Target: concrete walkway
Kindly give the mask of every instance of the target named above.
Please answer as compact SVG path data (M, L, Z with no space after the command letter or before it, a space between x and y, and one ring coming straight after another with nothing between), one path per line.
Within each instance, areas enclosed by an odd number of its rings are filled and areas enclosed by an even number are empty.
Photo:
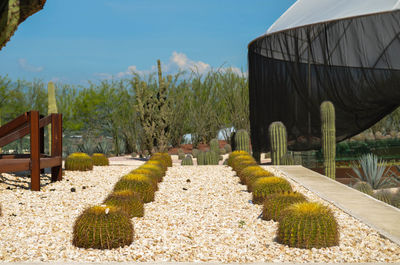
M374 198L320 174L301 166L276 166L274 167L280 170L289 178L315 193L323 199L333 203L334 205L378 231L382 235L387 238L400 245L400 209L393 207Z

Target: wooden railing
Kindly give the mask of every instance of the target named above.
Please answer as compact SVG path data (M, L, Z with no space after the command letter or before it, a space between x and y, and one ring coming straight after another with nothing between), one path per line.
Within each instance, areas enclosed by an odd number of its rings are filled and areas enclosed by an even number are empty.
M38 111L32 111L23 114L12 121L0 127L0 147L2 147L29 134L30 134L30 154L26 155L22 154L12 155L0 155L0 173L5 172L14 172L31 170L31 190L40 191L40 173L44 173L44 168L51 168L51 182L62 180L62 114L52 114L45 117L39 115ZM51 152L50 156L44 154L44 127L51 124Z

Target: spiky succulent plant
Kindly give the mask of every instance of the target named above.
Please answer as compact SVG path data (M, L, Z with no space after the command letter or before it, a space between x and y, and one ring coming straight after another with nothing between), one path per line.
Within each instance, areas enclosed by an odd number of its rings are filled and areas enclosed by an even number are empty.
M192 155L194 158L198 158L197 157L199 153L201 151L195 148L192 150Z
M199 151L199 152L197 156L197 165L206 165L206 152L204 151Z
M390 192L383 190L381 190L377 192L372 196L379 200L388 204L393 205L393 199L392 201L393 196Z
M130 218L135 217L143 217L144 215L144 207L143 202L139 193L136 193L130 190L119 190L121 191L116 191L112 193L105 199L104 204L107 205L117 207L124 211L126 213L127 213Z
M264 201L267 196L276 193L288 191L292 191L292 189L290 183L286 180L282 178L278 177L261 177L263 178L258 178L252 185L252 199L253 203L259 204L263 204Z
M178 149L178 159L181 160L185 158L185 154L183 150L184 149Z
M95 166L107 166L109 165L109 161L107 157L104 154L100 153L94 153L91 158L92 158L94 167Z
M165 173L162 169L162 168L156 165L147 163L137 168L140 169L147 169L152 171L154 175L154 177L156 177L158 182L161 182L165 174Z
M248 152L240 150L236 151L234 151L229 155L227 164L232 167L232 163L237 156L240 156L245 155L250 156L250 154Z
M308 249L329 247L338 245L339 239L338 224L333 214L330 209L320 203L310 202L299 202L301 203L296 203L289 206L280 214L277 241L282 244L288 245L289 247L304 248Z
M160 161L164 166L165 168L170 167L172 167L172 161L171 156L167 153L154 153L149 160L151 161L152 160Z
M92 158L88 155L84 153L74 153L70 155L66 158L65 165L65 170L78 171L85 171L92 170L93 168L93 162Z
M149 177L153 185L154 190L157 191L158 189L158 178L156 174L154 172L147 168L142 168L140 167L136 169L131 171L130 174L141 174L146 176Z
M95 206L85 210L77 219L73 227L73 238L72 242L74 246L82 248L109 249L117 248L130 245L133 241L134 228L128 215L117 207L102 205L100 206Z
M297 192L287 191L289 192L274 193L266 196L263 206L262 219L267 220L271 220L278 221L281 213L284 209L291 205L295 203L307 201L303 194Z
M144 203L146 203L154 201L154 195L155 191L151 179L145 175L141 174L129 174L124 176L116 183L114 187L114 191L127 190L127 189L140 194L142 199Z

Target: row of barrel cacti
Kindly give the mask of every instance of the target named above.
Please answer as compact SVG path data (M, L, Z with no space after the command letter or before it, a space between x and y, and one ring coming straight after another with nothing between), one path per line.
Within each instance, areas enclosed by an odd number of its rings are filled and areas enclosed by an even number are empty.
M362 181L357 181L352 187L357 190L361 192L365 193L379 200L398 208L400 208L400 191L395 192L397 193L392 193L387 190L382 189L375 192L374 191L372 187L368 182Z
M76 171L88 171L93 169L93 166L107 166L109 165L109 161L107 157L103 154L99 153L95 153L91 156L85 153L81 153L77 152L79 153L73 153L69 155L66 159L65 164L65 170Z
M263 204L262 219L267 220L273 220L279 222L277 236L278 242L292 247L303 248L317 248L328 247L338 245L339 237L338 226L335 218L329 208L319 203L312 202L308 202L305 196L300 193L293 191L291 185L286 179L276 176L271 172L262 168L258 165L253 157L244 151L234 151L229 157L227 163L236 173L239 178L241 183L247 186L247 190L252 193L252 203Z
M115 184L112 193L104 200L103 204L91 207L83 211L79 217L77 218L73 227L73 246L84 248L107 249L117 248L132 244L134 236L134 229L131 218L144 216L144 203L154 201L155 193L158 188L158 183L162 181L166 173L168 167L172 167L172 161L168 153L155 153L145 164L125 175Z

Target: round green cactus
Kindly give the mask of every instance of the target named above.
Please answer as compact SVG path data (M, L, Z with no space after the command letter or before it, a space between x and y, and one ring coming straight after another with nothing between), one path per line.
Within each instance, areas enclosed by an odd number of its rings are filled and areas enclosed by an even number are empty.
M220 148L219 150L219 154L222 155L226 154L226 150L224 148Z
M224 145L225 153L231 153L232 152L232 148L230 144L226 144Z
M236 171L237 175L240 175L241 171L245 168L249 166L256 166L257 164L253 157L249 156L239 156L235 158L236 159L232 162L232 166L231 166L234 171Z
M219 163L219 157L218 153L215 153L215 152L211 150L206 152L206 165L218 165Z
M202 151L199 151L199 152L197 156L197 165L206 165L206 152Z
M388 204L393 205L392 197L393 197L391 193L387 191L381 190L374 194L373 197L379 200Z
M124 176L115 184L114 191L127 190L131 190L131 191L139 193L144 203L146 203L154 201L154 196L155 190L153 186L153 184L150 178L145 175L139 174L129 174Z
M227 164L232 167L232 164L236 157L245 155L250 156L250 154L248 152L239 150L233 152L229 155Z
M152 171L154 175L153 176L158 180L156 181L161 182L165 174L162 169L158 166L153 164L146 163L138 168L139 169L145 169L150 170Z
M182 166L193 165L193 161L191 155L188 155L182 160L181 164Z
M357 181L353 186L353 188L361 192L365 193L369 195L373 195L373 190L372 186L368 183L363 181Z
M198 154L199 154L200 150L199 150L195 148L195 149L192 150L192 156L195 158L197 158Z
M295 203L303 202L307 201L303 194L289 191L290 192L274 193L266 196L263 206L262 219L267 220L271 220L278 221L281 213L284 209L291 205Z
M127 213L130 218L135 217L143 217L144 215L144 207L143 202L141 198L141 195L130 190L121 190L112 193L105 199L104 204L107 205L117 207L119 208L126 213Z
M65 165L65 170L78 171L85 171L92 170L93 168L93 162L92 158L88 155L84 153L74 153L70 155L66 158Z
M149 177L153 185L154 190L157 191L158 189L158 177L154 172L147 168L140 168L140 167L136 169L131 171L130 174L141 174L146 176Z
M289 206L282 212L279 219L278 234L277 239L279 243L287 245L290 247L304 248L308 249L329 247L338 245L339 239L338 225L331 211L325 206L319 203L309 202L299 202L301 203L296 203Z
M160 161L164 166L164 168L171 167L172 167L172 160L169 154L167 153L154 153L149 160L151 161L152 160Z
M109 161L107 157L103 154L99 153L95 153L92 155L93 165L96 166L107 166L109 165Z
M109 249L117 248L129 245L133 242L134 229L129 216L118 208L111 206L103 205L101 206L94 206L84 211L77 219L73 227L73 238L72 242L74 246L82 248Z
M258 166L249 166L242 170L240 179L241 177L242 184L247 185L247 189L251 192L253 183L259 178L264 177L270 177L274 176L274 174L264 169L257 165Z
M286 180L282 178L278 177L261 177L263 178L258 178L252 185L252 199L253 203L259 204L263 204L266 197L271 194L276 193L288 191L292 191L292 189L290 183Z
M154 165L158 166L162 170L163 176L164 176L166 172L168 167L163 162L159 160L150 160L145 163L148 165Z

